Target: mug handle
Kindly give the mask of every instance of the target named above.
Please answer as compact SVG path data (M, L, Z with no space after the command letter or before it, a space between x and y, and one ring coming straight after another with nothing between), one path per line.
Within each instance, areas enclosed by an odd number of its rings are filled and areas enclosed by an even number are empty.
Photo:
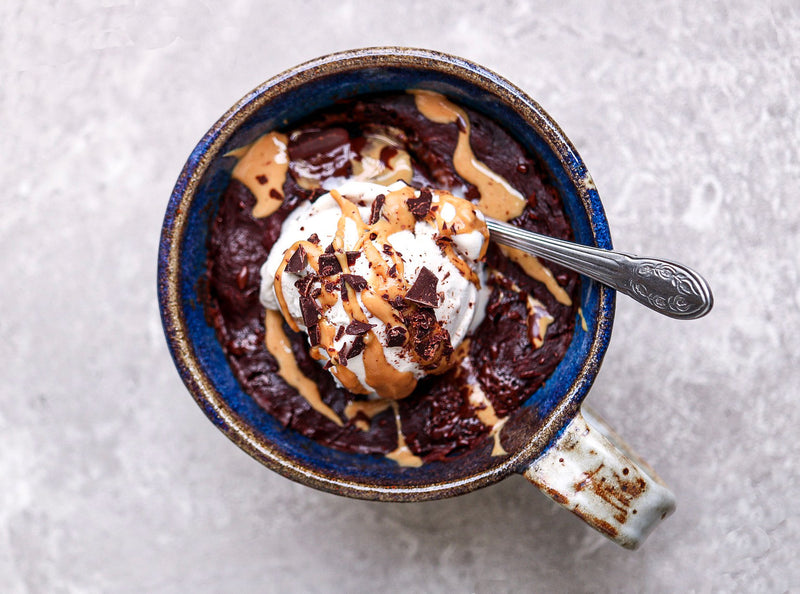
M636 549L659 522L675 510L675 497L649 465L633 453L624 441L597 415L585 406L572 420L552 445L541 455L523 470L523 475L552 500L576 514L588 524L618 544L629 549Z

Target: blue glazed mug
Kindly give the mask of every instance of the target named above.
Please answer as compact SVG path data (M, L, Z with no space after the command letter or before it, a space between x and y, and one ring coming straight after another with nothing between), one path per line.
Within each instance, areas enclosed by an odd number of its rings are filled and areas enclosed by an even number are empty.
M580 303L582 315L565 356L546 383L532 394L503 427L503 445L509 456L492 457L485 451L473 451L453 461L428 463L418 468L403 468L383 457L346 453L324 447L298 433L286 430L245 393L235 378L213 328L206 323L198 287L206 270L209 225L231 176L230 161L220 158L228 151L247 144L270 130L287 127L314 111L355 95L421 88L434 90L497 121L545 166L561 196L577 242L611 249L608 225L594 184L577 152L555 122L528 96L497 74L464 59L427 50L387 47L347 51L310 61L274 77L244 97L214 124L190 155L172 193L163 224L159 253L158 290L163 324L171 353L185 384L204 412L233 442L269 468L306 485L345 496L386 501L419 501L455 496L492 484L514 473L521 473L545 493L623 547L636 548L659 521L674 509L674 498L648 466L631 453L609 428L580 407L598 371L609 342L614 306L614 291L581 276Z

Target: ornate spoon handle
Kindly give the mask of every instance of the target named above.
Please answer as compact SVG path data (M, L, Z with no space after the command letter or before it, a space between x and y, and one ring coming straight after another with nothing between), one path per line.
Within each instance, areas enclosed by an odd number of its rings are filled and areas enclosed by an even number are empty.
M629 296L648 307L667 316L678 319L694 319L706 315L713 307L713 298L709 285L699 274L684 266L670 261L648 258L642 258L626 254L582 245L533 233L487 217L487 223L492 239L498 243L542 257L582 274Z

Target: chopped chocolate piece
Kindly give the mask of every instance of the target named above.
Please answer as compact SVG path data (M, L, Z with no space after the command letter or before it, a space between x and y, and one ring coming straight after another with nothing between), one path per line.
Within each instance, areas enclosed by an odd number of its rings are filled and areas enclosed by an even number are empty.
M268 181L268 180L267 176L263 174L259 174L255 178L260 185L265 185Z
M347 352L346 359L350 359L356 357L364 351L365 345L363 335L357 335L352 344Z
M312 233L312 234L308 239L309 242L315 245L317 245L320 243L320 239L317 233Z
M396 264L394 264L389 268L388 273L392 278L396 278L397 276L397 268Z
M335 251L335 249L332 243L325 248L325 253L328 254L333 254Z
M407 204L412 214L416 220L421 220L425 218L430 211L432 200L432 194L426 187L420 191L419 197L415 198L411 198L407 200Z
M320 287L316 287L311 290L310 297L314 299L315 299L319 297L321 293L321 289Z
M309 274L299 278L294 283L299 292L303 296L308 296L311 290L311 286L315 280L319 278L314 274Z
M343 326L338 326L335 336L334 340L337 341L343 336L345 331L345 327Z
M358 336L366 333L375 326L375 324L371 324L359 321L360 320L352 320L348 325L345 330L346 334L351 335Z
M342 276L343 280L357 291L361 291L367 288L368 284L367 280L363 277L359 275L351 274L343 274Z
M370 240L374 240L373 241L377 238L377 233L373 232L371 232L369 236Z
M439 358L448 356L454 351L450 340L450 336L448 331L440 326L415 342L414 351L425 361L432 361Z
M287 264L285 270L291 273L298 273L305 269L307 262L306 253L303 247L299 246L292 255Z
M408 332L403 326L390 326L386 332L387 340L387 345L390 347L396 347L403 346L406 341Z
M380 150L379 158L384 165L389 169L393 169L390 162L398 153L398 149L392 146L385 146Z
M341 283L333 281L326 281L324 286L327 293L332 293L341 287Z
M319 328L318 324L307 327L307 332L311 346L315 346L319 344L320 338Z
M334 365L330 359L326 361L323 366L323 369L328 370Z
M347 262L348 266L353 266L360 255L360 251L346 251L345 254L346 254Z
M304 160L318 160L321 156L336 150L345 145L350 145L350 140L349 135L346 129L339 127L322 130L314 130L306 131L294 138L288 148L291 161Z
M339 288L341 295L342 301L347 302L349 301L349 293L343 276L340 280Z
M319 317L319 311L316 303L314 299L301 295L299 299L303 321L307 328L317 325Z
M428 268L423 266L420 271L416 280L406 294L405 298L409 301L428 307L436 307L438 303L437 289L438 279Z
M382 248L383 252L387 255L392 255L393 251L392 246L389 244L384 244Z
M331 253L322 253L319 258L319 272L320 276L330 276L342 272L340 264L336 255Z
M381 213L382 208L385 202L385 198L386 198L384 194L378 194L373 202L369 219L368 224L373 225L379 220Z
M284 198L283 194L281 192L274 188L272 188L269 193L270 197L276 200L282 201Z

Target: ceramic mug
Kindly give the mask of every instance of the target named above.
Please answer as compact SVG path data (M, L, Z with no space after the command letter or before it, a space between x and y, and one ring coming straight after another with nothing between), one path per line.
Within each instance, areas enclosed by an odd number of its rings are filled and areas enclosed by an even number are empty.
M427 50L387 47L347 51L310 61L274 77L244 97L216 122L192 152L172 192L163 225L159 252L158 291L163 324L171 353L186 386L206 414L232 441L269 468L306 485L345 496L386 501L419 501L455 496L492 484L514 473L521 473L549 497L622 546L635 549L659 521L674 509L674 497L651 470L625 447L604 424L594 420L580 407L601 365L610 337L614 306L614 291L581 276L580 305L585 327L580 319L566 354L551 376L504 425L502 442L509 456L491 457L485 450L473 451L453 461L427 463L418 468L403 468L383 457L346 453L327 448L295 432L286 430L241 389L231 370L213 328L207 324L197 288L205 273L209 224L230 178L231 161L221 156L276 128L285 128L311 112L353 95L423 88L436 91L497 121L545 166L561 196L577 242L611 249L608 225L595 186L580 157L562 131L537 103L497 74L464 59Z

